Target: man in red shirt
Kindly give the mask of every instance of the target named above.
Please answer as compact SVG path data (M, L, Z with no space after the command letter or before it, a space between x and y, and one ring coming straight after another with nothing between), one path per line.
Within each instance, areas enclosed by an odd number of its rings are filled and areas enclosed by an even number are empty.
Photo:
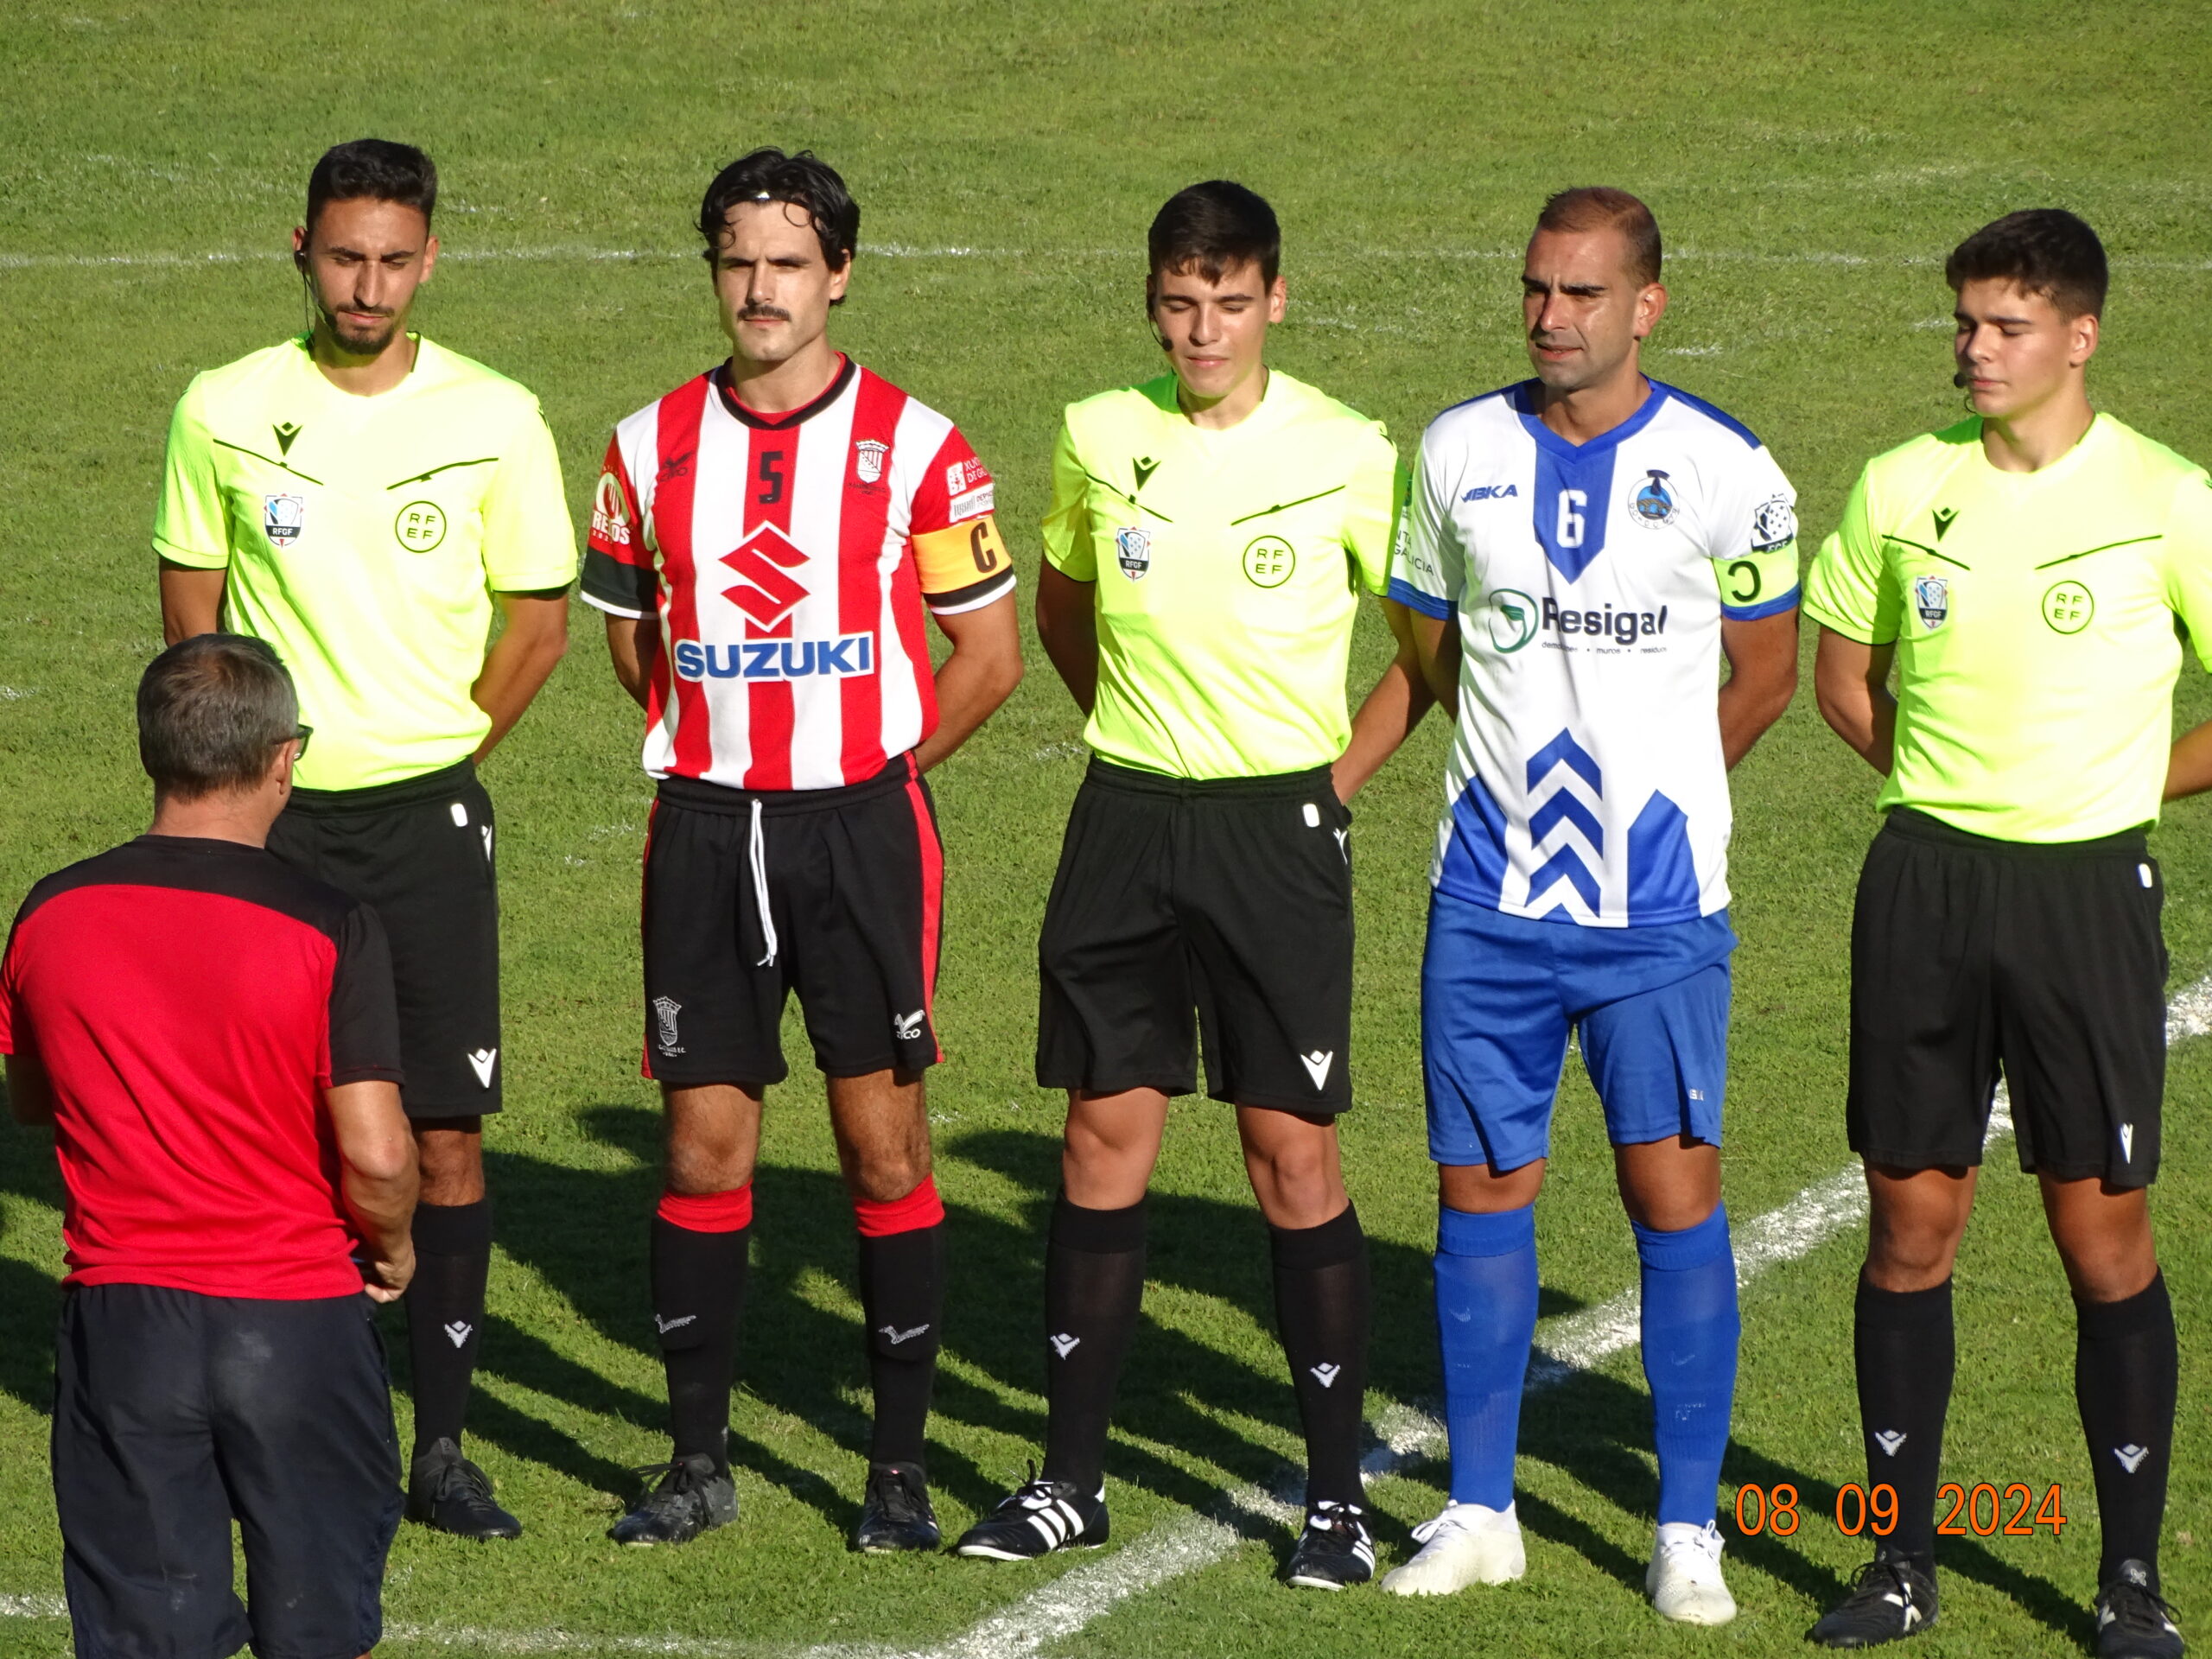
M941 923L942 855L924 772L957 747L1008 695L1021 675L1011 563L994 523L992 477L951 422L831 348L826 326L849 282L860 213L837 174L809 154L761 149L725 168L706 192L699 226L732 356L618 424L599 482L585 566L584 598L604 612L616 676L648 715L644 766L659 781L645 868L645 1072L662 1084L669 1123L667 1184L652 1229L652 1296L671 1395L672 1460L610 1535L626 1544L683 1542L736 1513L725 1446L763 1091L787 1075L778 1033L785 998L797 991L819 1069L860 1236L860 1274L875 1408L866 1498L854 1544L866 1551L931 1548L938 1541L922 1461L942 1303L942 1209L931 1178L922 1072L939 1058L932 1008ZM925 610L953 647L932 672Z
M411 1277L416 1160L399 1096L397 1018L389 950L373 911L279 861L264 847L307 740L289 674L263 641L214 632L170 647L147 671L137 692L141 758L156 786L149 834L43 879L22 903L0 964L0 1046L17 1121L53 1126L65 1191L66 1295L60 1329L52 1459L69 1605L79 1652L190 1654L363 1654L380 1638L380 1580L401 1507L397 1437L371 1303L397 1300ZM232 1521L243 1532L251 1605L233 1594Z

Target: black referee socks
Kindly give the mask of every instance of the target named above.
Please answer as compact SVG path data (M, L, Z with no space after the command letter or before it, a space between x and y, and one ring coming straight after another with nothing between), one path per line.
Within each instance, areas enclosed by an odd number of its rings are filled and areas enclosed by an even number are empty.
M1087 1496L1100 1491L1110 1411L1122 1363L1139 1317L1146 1269L1146 1201L1121 1210L1094 1210L1075 1205L1062 1193L1055 1202L1046 1255L1046 1305L1049 1416L1044 1473L1046 1478L1071 1482Z
M1268 1227L1277 1319L1295 1391L1307 1449L1307 1505L1326 1500L1361 1506L1364 1503L1359 1470L1370 1305L1369 1255L1355 1208L1349 1205L1337 1217L1313 1228L1293 1230Z
M1897 1529L1878 1546L1878 1555L1907 1558L1924 1573L1934 1573L1935 1512L1942 1435L1955 1364L1951 1281L1920 1292L1896 1293L1877 1289L1862 1276L1856 1289L1854 1355L1870 1491L1885 1483L1897 1494Z
M489 1198L464 1205L418 1205L410 1226L417 1267L404 1296L415 1413L413 1455L419 1457L438 1440L461 1440L484 1319L492 1239L492 1205Z
M2075 1385L2080 1414L2092 1462L2102 1532L2099 1582L2108 1582L2124 1560L2140 1560L2150 1569L2152 1592L2158 1590L2157 1557L2165 1503L2177 1378L2177 1338L2170 1300L2161 1272L2139 1294L2115 1303L2077 1303Z

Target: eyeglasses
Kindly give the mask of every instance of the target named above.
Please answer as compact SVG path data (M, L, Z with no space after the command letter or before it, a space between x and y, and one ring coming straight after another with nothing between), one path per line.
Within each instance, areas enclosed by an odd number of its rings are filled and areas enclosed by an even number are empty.
M294 740L297 745L295 759L303 756L307 751L314 730L312 727L302 723L298 725L294 734Z

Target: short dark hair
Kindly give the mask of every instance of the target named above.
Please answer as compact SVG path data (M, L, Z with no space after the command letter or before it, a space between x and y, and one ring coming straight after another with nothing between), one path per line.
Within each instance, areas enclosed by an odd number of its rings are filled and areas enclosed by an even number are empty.
M425 152L411 145L375 138L361 138L336 145L325 152L315 166L308 181L306 226L311 233L322 207L331 201L367 199L393 202L416 208L429 223L432 216L437 194L437 176L434 163Z
M192 637L163 651L143 672L136 697L141 761L160 798L185 801L257 786L266 772L276 747L297 734L297 702L291 677L275 652L264 642L253 637L219 632Z
M705 243L704 257L712 264L726 230L728 210L745 201L776 201L799 207L807 211L827 265L834 271L848 265L856 248L861 212L839 174L808 149L788 155L774 146L757 149L721 169L709 185L702 201L697 227Z
M1227 271L1242 264L1257 262L1265 284L1272 285L1280 270L1281 231L1274 211L1264 199L1241 183L1216 179L1192 185L1171 197L1157 213L1148 230L1149 283L1154 286L1163 275L1192 270L1210 283L1218 283Z
M2101 315L2108 289L2108 266L2102 244L2089 226L2074 213L2056 207L2015 211L1982 227L1957 245L1946 262L1946 281L1955 293L1972 280L2008 280L2026 293L2046 296L2064 318Z
M1558 192L1547 200L1536 222L1535 230L1574 234L1609 229L1619 229L1627 241L1626 270L1643 286L1658 283L1661 278L1663 247L1656 219L1646 204L1633 194L1612 187L1579 187Z

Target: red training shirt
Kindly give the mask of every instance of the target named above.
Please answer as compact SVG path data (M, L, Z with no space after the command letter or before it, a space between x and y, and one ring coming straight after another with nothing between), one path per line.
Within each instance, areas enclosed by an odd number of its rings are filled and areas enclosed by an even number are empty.
M398 1027L388 943L374 911L257 849L219 840L147 836L48 876L32 888L16 919L0 968L0 1052L36 1058L51 1080L65 1202L66 1285L145 1284L220 1296L297 1300L358 1293L357 1238L340 1198L340 1160L322 1090L372 1078L400 1083Z

